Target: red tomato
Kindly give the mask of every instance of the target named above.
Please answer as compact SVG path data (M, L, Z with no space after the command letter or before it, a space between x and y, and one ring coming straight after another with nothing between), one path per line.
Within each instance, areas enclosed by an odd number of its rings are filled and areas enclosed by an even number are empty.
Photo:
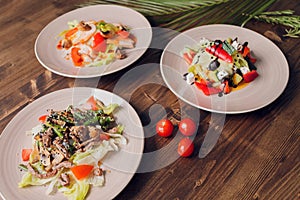
M173 129L173 125L171 121L167 119L163 119L159 121L156 125L156 130L157 134L163 137L169 137L172 133Z
M88 165L84 164L82 165L78 165L71 168L72 173L73 173L78 180L84 179L85 178L90 174L94 167L93 165Z
M95 98L92 96L91 95L87 101L87 105L88 103L90 105L92 110L97 111L99 109Z
M71 57L75 66L82 66L83 60L81 57L81 56L79 52L80 49L76 47L73 47L71 50Z
M100 133L100 140L109 140L110 138L110 136L106 134L102 133Z
M42 123L45 123L48 115L44 115L40 116L38 120Z
M192 119L188 118L184 118L186 119L182 119L179 124L179 129L182 134L186 136L191 136L195 133L197 128L195 123Z
M22 160L24 161L28 161L30 159L30 155L32 151L32 149L22 149Z
M99 52L105 52L107 47L106 42L103 36L98 32L98 34L97 32L94 36L93 45L92 49L96 52L98 53Z
M122 38L125 39L129 37L130 33L128 31L124 30L120 30L120 32L119 30L117 34Z
M243 75L244 81L245 82L247 83L252 81L259 76L259 75L256 70L253 70Z
M187 157L191 155L193 153L194 149L194 145L192 141L192 140L187 137L182 139L181 139L178 145L178 149L177 150L179 155L183 157Z

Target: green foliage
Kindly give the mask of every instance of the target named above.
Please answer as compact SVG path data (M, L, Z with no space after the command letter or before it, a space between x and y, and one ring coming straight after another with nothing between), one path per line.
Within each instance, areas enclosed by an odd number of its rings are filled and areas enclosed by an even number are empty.
M283 25L287 27L290 27L290 29L286 29L287 34L283 35L285 36L297 38L300 36L300 16L294 15L294 11L290 10L282 10L284 11L280 11L262 12L261 14L257 15L249 15L250 17L255 19L257 20L264 21L268 23L275 24Z
M273 4L276 0L245 0L241 1L231 0L92 0L92 1L79 5L81 7L90 5L107 4L114 4L129 7L134 9L146 16L154 19L153 21L159 23L159 26L173 29L179 31L183 31L188 29L194 27L206 24L212 24L221 23L239 25L244 26L249 20L254 19L263 21L267 23L278 24L290 27L291 29L286 30L287 34L284 36L295 37L299 37L299 28L300 21L298 16L293 15L293 11L289 10L280 11L264 12L269 6Z

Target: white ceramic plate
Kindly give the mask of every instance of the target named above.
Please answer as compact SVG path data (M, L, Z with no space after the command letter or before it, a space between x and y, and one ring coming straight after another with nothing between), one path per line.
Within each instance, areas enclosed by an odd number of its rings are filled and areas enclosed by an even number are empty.
M150 25L146 18L139 13L129 8L112 5L95 5L81 8L71 11L57 18L51 22L41 31L36 40L35 45L35 54L39 62L47 69L57 74L68 77L79 78L87 78L105 75L118 71L130 65L142 56L151 43L152 35L152 30ZM120 23L126 25L131 28L131 32L137 39L136 47L134 49L126 50L127 58L121 60L117 60L108 65L99 67L90 67L78 68L73 65L72 61L64 59L61 52L56 47L60 38L56 36L62 31L68 29L67 23L74 20L80 21L83 20L104 20L111 23Z
M168 44L163 53L161 59L161 72L164 80L167 85L174 94L187 103L198 108L212 112L233 114L242 113L253 111L263 107L269 104L279 97L284 90L287 84L289 76L289 68L286 58L277 46L265 37L251 30L231 25L224 25L219 24L215 25L207 25L191 29L178 35ZM253 51L254 56L257 60L256 65L259 77L242 89L220 97L218 95L206 96L194 86L188 85L181 77L187 72L188 66L180 55L180 51L186 46L195 45L203 37L213 40L218 39L224 40L229 37L233 38L237 37L241 43L248 41L250 49Z
M18 183L21 179L23 174L18 168L18 164L22 163L21 156L21 149L31 147L31 137L24 133L39 124L38 117L47 113L46 109L64 109L69 105L75 105L92 95L102 100L105 104L114 103L118 103L121 107L115 115L117 122L125 126L124 135L128 141L128 145L122 145L120 152L110 152L105 158L103 162L105 168L110 170L111 172L106 173L106 179L105 186L101 187L92 187L88 195L87 199L111 199L121 192L131 179L138 168L142 156L144 145L144 136L143 127L137 114L130 104L123 99L109 92L103 90L88 88L70 88L57 91L44 96L35 101L27 106L14 117L3 131L0 138L0 150L1 154L0 171L0 198L9 200L14 199L29 199L33 200L48 199L67 199L59 192L49 196L45 194L47 187L39 186L34 186L18 189Z

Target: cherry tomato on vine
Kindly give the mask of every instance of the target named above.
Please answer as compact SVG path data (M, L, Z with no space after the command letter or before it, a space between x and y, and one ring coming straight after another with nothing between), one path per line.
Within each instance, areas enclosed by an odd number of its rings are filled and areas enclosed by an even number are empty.
M187 157L189 156L193 153L194 149L194 144L192 140L187 137L182 139L181 139L178 145L178 149L177 150L179 155L183 157Z
M179 124L179 129L182 134L186 136L191 136L196 132L197 128L195 123L192 119L188 118L184 118L186 119L182 119Z
M163 119L159 121L158 121L156 125L156 130L157 134L163 137L169 137L172 133L174 127L173 126L172 122L168 119Z

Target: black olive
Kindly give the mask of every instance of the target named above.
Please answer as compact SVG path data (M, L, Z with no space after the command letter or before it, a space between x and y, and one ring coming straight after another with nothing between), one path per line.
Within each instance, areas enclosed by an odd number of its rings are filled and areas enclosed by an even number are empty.
M221 40L215 40L214 43L215 45L219 45L223 43L222 42Z
M216 58L215 60L211 61L208 67L209 70L213 71L217 69L220 65L220 63Z

